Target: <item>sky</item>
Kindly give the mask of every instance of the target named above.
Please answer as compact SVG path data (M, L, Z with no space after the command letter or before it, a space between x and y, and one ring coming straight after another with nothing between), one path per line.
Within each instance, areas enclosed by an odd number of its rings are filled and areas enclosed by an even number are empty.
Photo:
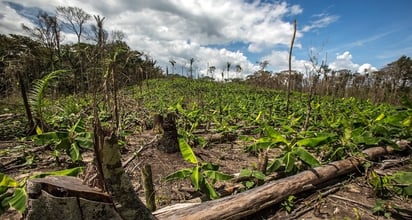
M125 41L134 50L142 51L155 60L162 69L168 68L170 72L180 73L183 65L185 75L192 57L195 60L193 64L195 72L201 75L207 74L207 67L216 66L214 77L219 79L228 62L234 67L239 64L243 70L239 74L232 68L229 77L244 77L259 69L259 62L268 61L267 70L276 72L288 69L289 49L293 32L293 20L297 20L297 30L292 59L292 69L304 72L311 64L310 57L315 57L320 64L323 60L334 70L346 69L361 73L379 70L404 55L412 57L412 0L293 0L283 1L263 0L259 1L247 0L107 0L103 1L87 0L10 0L6 1L0 0L0 34L26 34L21 27L22 23L28 26L32 26L40 9L53 15L57 6L69 6L78 7L90 14L105 17L104 27L109 33L120 30L125 33ZM65 32L64 43L76 42L75 34ZM171 69L170 59L176 60L175 70ZM90 20L88 24L93 24L95 20Z

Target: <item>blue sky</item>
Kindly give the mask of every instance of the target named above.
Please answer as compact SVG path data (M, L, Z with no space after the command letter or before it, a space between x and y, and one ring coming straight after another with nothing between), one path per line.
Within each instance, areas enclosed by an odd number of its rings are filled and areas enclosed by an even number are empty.
M14 0L0 1L0 32L4 34L14 33L23 34L21 23L31 26L33 17L39 9L54 13L56 6L72 6L79 7L92 15L105 16L105 28L109 32L121 29L126 35L125 41L134 49L144 52L157 60L162 68L170 67L169 59L177 62L177 69L188 68L190 58L195 58L195 72L205 75L208 66L217 66L217 71L222 71L228 61L234 66L240 64L244 70L240 73L231 72L231 77L243 77L259 69L258 61L269 60L268 70L279 71L287 69L288 53L293 27L293 20L297 19L298 29L292 61L292 68L303 72L310 64L308 60L309 54L316 55L320 60L325 59L334 70L349 69L355 72L372 71L383 67L403 55L412 56L412 0L347 0L343 1L323 0L258 1L242 0L141 0L137 1L127 0L108 0L104 1L80 0L67 1L51 0L30 0L20 1ZM75 42L75 36L70 33L64 33L65 43ZM221 74L215 73L214 77L218 78ZM92 19L88 24L94 24Z
M302 39L302 43L306 45L310 45L311 41L320 44L324 41L326 50L332 55L344 51L350 51L358 63L370 63L379 68L397 59L402 55L412 56L412 1L406 0L360 0L356 1L354 0L338 1L325 0L321 1L289 1L292 3L299 3L304 9L304 13L297 16L297 19L303 21L310 20L312 16L321 13L325 13L338 16L337 21L322 29L309 33Z

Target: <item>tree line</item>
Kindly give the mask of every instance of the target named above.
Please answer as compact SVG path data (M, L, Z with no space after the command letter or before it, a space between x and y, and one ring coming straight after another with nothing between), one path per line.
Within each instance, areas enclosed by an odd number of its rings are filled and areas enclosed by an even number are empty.
M289 83L288 71L273 72L265 70L262 68L246 78L246 82L250 83L257 86L270 88L287 91L288 83L292 91L335 97L353 97L370 100L377 103L382 102L395 104L399 104L404 100L412 100L412 61L410 57L402 55L399 59L388 64L383 68L377 71L360 73L346 69L338 70L333 70L325 63L319 65L313 60L311 60L312 66L307 66L305 73L297 71L292 71Z
M117 86L135 85L143 82L143 80L162 76L163 72L155 60L148 55L140 51L131 49L124 40L125 34L120 31L114 31L109 34L104 27L105 18L98 15L92 16L81 9L76 7L57 7L54 15L39 11L35 26L31 27L22 24L22 29L26 32L27 36L12 34L8 35L0 34L0 95L4 97L12 94L19 90L18 84L22 84L28 90L34 81L56 70L67 70L53 86L56 93L63 94L76 94L94 91L94 83L100 84L102 79L112 74L116 74L116 81L121 82ZM76 35L76 42L63 44L63 39L68 36L68 32Z

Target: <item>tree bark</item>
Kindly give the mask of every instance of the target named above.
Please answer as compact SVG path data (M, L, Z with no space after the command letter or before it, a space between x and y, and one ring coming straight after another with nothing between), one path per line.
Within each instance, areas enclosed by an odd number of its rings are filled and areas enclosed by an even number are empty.
M113 134L111 137L104 137L104 141L103 148L99 157L101 157L103 177L107 188L120 215L124 220L133 219L150 220L155 219L149 210L145 206L139 198L135 191L129 178L124 171L121 161L121 155L117 144L118 140Z
M163 131L163 135L160 139L157 145L158 149L163 152L166 153L172 153L179 152L178 134L177 131L175 119L175 114L171 112L170 112L164 120L162 125Z
M33 179L28 180L27 184L28 204L26 210L25 219L31 220L44 219L71 219L76 220L80 219L84 220L101 219L108 219L121 220L121 218L115 209L110 197L108 194L96 191L82 184L81 180L74 177L62 176L50 176L45 178Z
M142 182L144 190L146 203L147 208L151 211L155 211L156 210L155 195L154 187L152 177L152 173L151 166L148 164L146 164L143 168L141 172L142 176Z
M28 100L26 86L25 80L23 78L20 71L17 71L17 74L20 86L21 93L23 100L24 105L28 121L29 130L28 134L30 135L34 133L35 129L35 125Z
M154 213L158 219L178 219L182 220L199 219L197 220L205 219L209 220L218 219L239 219L271 206L282 201L290 195L296 194L312 188L316 185L345 174L356 171L357 169L365 160L360 158L351 158L338 161L299 173L295 175L286 178L271 182L261 186L242 193L216 200L206 202L172 212L163 212L159 210ZM363 152L368 160L374 160L383 155L394 152L394 149L390 147L375 147L364 150Z

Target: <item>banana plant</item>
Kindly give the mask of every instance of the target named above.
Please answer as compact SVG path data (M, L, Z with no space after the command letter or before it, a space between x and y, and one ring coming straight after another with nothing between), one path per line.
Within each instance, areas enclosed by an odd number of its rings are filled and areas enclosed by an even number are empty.
M255 143L246 150L258 151L265 150L271 148L280 148L282 151L280 155L271 162L267 169L268 172L273 172L279 170L283 165L285 173L293 173L297 171L297 162L298 160L312 167L320 166L320 162L309 152L304 147L316 147L329 141L330 136L323 136L311 138L304 138L298 141L289 141L283 136L270 126L265 126L264 130L265 136L261 138L257 139Z
M25 190L24 185L23 183L20 183L11 177L5 174L1 173L0 174L0 215L1 215L6 212L9 208L13 208L17 210L21 213L23 213L25 209L26 203L27 194Z
M214 189L213 185L218 181L227 180L233 178L233 176L223 173L218 171L219 166L211 163L203 162L199 162L197 158L189 144L181 137L179 140L179 145L181 153L184 159L194 165L192 168L184 168L166 176L164 180L169 181L190 178L190 179L195 191L200 191L206 194L211 199L216 199L220 197L219 193Z
M93 149L93 144L92 133L86 131L84 119L80 118L74 125L63 131L57 131L47 132L43 133L43 132L38 126L36 130L37 135L31 136L33 137L29 138L39 145L46 145L51 144L55 146L54 150L54 154L57 160L58 160L61 151L65 151L68 156L70 157L73 162L81 161L81 149Z

